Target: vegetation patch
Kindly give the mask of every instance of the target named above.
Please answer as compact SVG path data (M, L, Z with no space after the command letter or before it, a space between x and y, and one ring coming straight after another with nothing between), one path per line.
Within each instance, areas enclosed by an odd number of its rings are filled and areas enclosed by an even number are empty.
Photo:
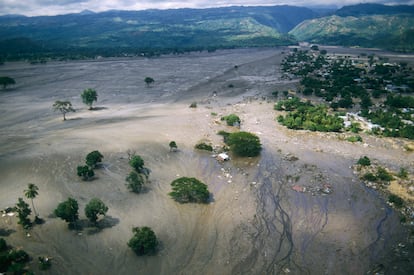
M211 151L209 152L213 151L213 147L209 144L203 143L205 142L201 142L195 145L195 147L196 149L200 150Z
M134 234L132 238L128 241L128 246L139 256L145 255L149 255L155 253L158 245L158 241L156 236L154 232L150 227L145 226L143 227L136 227L132 229L133 234Z
M175 180L171 183L172 191L168 194L176 201L182 203L208 203L210 196L210 194L208 190L207 185L195 178L182 177Z
M226 139L226 143L230 148L231 152L236 155L242 157L255 157L259 155L262 149L259 137L254 134L248 132L240 131L242 132L237 132L229 134Z
M227 125L230 126L239 126L241 122L240 118L238 116L234 114L230 114L230 115L224 116L220 119L223 121L226 121Z

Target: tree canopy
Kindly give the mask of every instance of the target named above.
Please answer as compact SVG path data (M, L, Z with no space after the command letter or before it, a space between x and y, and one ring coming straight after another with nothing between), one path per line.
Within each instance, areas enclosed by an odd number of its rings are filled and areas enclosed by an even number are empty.
M156 236L154 232L150 227L145 226L143 227L136 227L132 229L133 233L134 233L133 237L129 240L128 245L137 255L146 255L151 254L155 252L158 245L158 241Z
M71 198L69 198L65 201L60 203L54 211L54 214L58 217L69 223L69 225L74 225L79 218L78 216L78 212L79 206L78 208L78 203L75 199Z
M187 203L191 202L200 203L208 203L210 195L208 190L207 185L195 178L186 177L182 177L175 180L171 183L172 191L168 194L176 201L182 203Z
M0 77L0 85L2 85L4 90L5 89L7 89L5 88L9 85L14 85L16 83L14 79L10 77L5 76L1 76L3 77Z
M77 175L80 177L82 177L82 180L87 181L93 178L95 174L92 168L91 168L87 165L83 166L78 166L77 169Z
M130 160L129 163L132 168L137 172L140 173L144 166L144 161L141 156L137 155L133 155Z
M130 191L136 193L140 193L142 190L144 182L144 178L143 178L142 174L139 174L133 171L134 172L130 172L130 174L126 177L127 187Z
M238 116L234 114L229 114L231 115L224 116L220 119L223 121L226 121L227 125L230 126L235 126L240 125L241 121L239 117Z
M153 82L154 84L155 80L154 79L150 77L146 77L144 80L148 88Z
M97 198L94 198L90 200L90 201L85 207L85 214L86 216L91 222L96 223L99 215L105 215L108 210L108 208L101 200Z
M75 110L72 106L71 102L69 101L55 101L55 104L54 102L53 106L54 111L59 111L61 112L63 116L63 120L66 120L66 113L71 112L75 112Z
M97 94L96 90L89 88L85 90L84 90L81 96L83 103L89 106L89 110L92 110L92 106L94 101L97 101Z
M86 156L86 163L89 167L94 168L95 168L98 163L102 162L103 156L99 151L96 150L91 152Z
M27 189L23 192L25 192L26 199L27 198L31 199L31 202L32 206L35 216L38 216L34 206L33 200L38 194L38 188L35 184L31 183L28 184L28 189Z
M242 131L229 134L225 142L229 145L231 150L235 155L243 157L254 157L259 155L262 149L259 137L254 134L247 132Z

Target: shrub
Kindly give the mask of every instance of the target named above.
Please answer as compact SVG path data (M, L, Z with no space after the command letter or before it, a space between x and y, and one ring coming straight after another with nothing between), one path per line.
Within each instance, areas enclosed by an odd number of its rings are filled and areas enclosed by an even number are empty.
M197 102L192 102L189 107L192 108L197 108Z
M363 166L370 166L371 164L371 163L370 159L366 156L362 157L358 160L357 164Z
M227 125L229 126L233 126L240 125L241 121L239 117L238 116L234 114L230 114L230 115L222 117L221 119L222 121L226 121Z
M196 144L195 147L196 149L210 151L210 152L213 151L213 147L210 145L203 142Z
M174 141L172 141L169 143L170 151L176 151L178 147L177 146L176 142Z
M80 177L82 177L82 180L86 181L89 180L95 176L94 171L87 165L83 166L78 166L77 169L77 175Z
M362 178L362 179L367 181L374 182L378 179L377 178L374 174L370 173L367 173L363 175Z
M100 152L95 150L95 151L90 152L86 157L86 164L90 167L95 168L98 163L102 161L103 157L103 156Z
M361 136L357 135L356 136L352 136L347 138L346 140L353 143L354 142L361 142L363 141Z
M172 191L168 194L176 201L182 203L196 202L197 203L208 203L209 198L210 194L208 190L207 185L195 178L182 177L175 180L171 183Z
M231 133L227 138L226 142L230 147L230 149L235 155L243 157L254 157L259 155L262 148L260 142L259 137L254 134L247 132L241 132Z
M54 211L54 214L58 217L69 223L69 226L73 225L78 219L78 212L79 206L78 208L78 203L75 199L71 198L67 198L69 199L65 201L61 203L60 203Z
M402 179L407 179L408 177L408 173L406 169L404 168L400 168L400 170L398 174L398 177Z
M402 198L397 195L393 194L390 194L388 198L388 200L389 202L394 204L395 207L400 208L403 206L404 202Z
M127 188L132 192L137 193L141 193L144 181L144 180L141 174L137 174L136 172L130 172L130 173L126 178L127 184Z
M144 164L144 160L139 155L136 155L132 156L129 162L129 164L136 172L140 173L143 168Z
M108 210L108 208L101 200L97 198L94 198L89 201L89 202L85 207L85 214L88 219L93 223L96 223L99 215L105 215Z
M384 168L380 167L378 167L376 176L379 180L387 182L391 181L393 179L392 175L387 172Z
M143 227L136 227L132 229L134 236L129 240L128 245L137 255L146 255L151 254L155 252L158 245L158 241L156 236L154 232L151 228L145 226Z

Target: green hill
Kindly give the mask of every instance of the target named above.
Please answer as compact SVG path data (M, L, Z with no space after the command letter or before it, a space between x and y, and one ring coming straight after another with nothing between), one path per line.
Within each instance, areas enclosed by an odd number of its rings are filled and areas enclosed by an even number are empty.
M414 16L411 14L377 14L375 15L349 16L341 17L336 15L315 19L307 20L301 23L292 30L288 32L300 41L307 41L313 43L333 45L371 47L387 49L397 51L403 51L410 52L414 51Z
M137 53L149 51L176 51L204 49L288 45L297 42L286 33L299 23L306 19L314 18L316 13L306 8L286 6L275 6L271 7L234 7L202 9L153 10L137 11L111 11L99 13L83 12L85 13L54 16L28 17L20 16L6 16L0 17L0 44L2 48L1 54L3 58L19 58L33 54L28 46L23 47L18 43L8 43L8 41L31 41L26 45L35 45L34 50L38 55L41 50L44 54L69 53L112 55L128 53Z

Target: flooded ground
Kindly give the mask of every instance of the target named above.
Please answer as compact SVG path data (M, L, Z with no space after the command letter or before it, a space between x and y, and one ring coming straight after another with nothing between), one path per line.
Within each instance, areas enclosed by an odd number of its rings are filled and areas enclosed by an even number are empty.
M0 221L1 234L11 245L24 248L35 260L39 256L53 257L50 274L360 274L380 272L388 274L411 274L414 270L407 228L400 224L399 217L375 191L366 188L353 173L351 166L364 154L381 163L412 167L414 156L389 140L362 135L367 145L349 143L337 134L322 134L287 130L275 121L273 91L294 87L297 83L281 80L278 66L286 49L239 50L144 59L110 59L87 61L53 62L43 65L12 63L0 67L0 74L15 78L17 85L0 92L0 209L13 206L29 182L39 186L39 195L33 202L46 223L34 226L28 237L13 217L2 217ZM216 134L220 130L234 131L222 123L220 117L232 113L242 118L241 130L257 133L264 148L259 158L236 159L223 163L218 162L208 153L194 150L194 144L203 139L217 146L222 145L222 137ZM69 230L64 222L52 216L57 204L70 196L79 201L81 224L87 224L83 209L90 198L99 197L110 209L99 230L86 226L79 230ZM171 181L181 176L196 177L207 184L212 195L209 205L184 205L176 203L168 196ZM160 240L160 248L156 256L138 257L126 246L134 226L151 226ZM151 172L146 192L138 195L128 192L125 186L125 177L129 174L128 150L141 155ZM76 166L83 164L86 154L97 149L104 155L104 162L93 181L83 182L76 176ZM78 112L67 114L68 121L63 122L61 114L52 112L52 104L57 100L70 100ZM80 93L87 88L97 89L98 97L95 110L90 112L81 102ZM179 152L169 152L168 142L176 141ZM152 77L156 82L150 87L146 87L144 77ZM308 188L309 192L296 192L297 187ZM36 260L30 265L38 274ZM197 108L188 108L191 102L197 102Z

